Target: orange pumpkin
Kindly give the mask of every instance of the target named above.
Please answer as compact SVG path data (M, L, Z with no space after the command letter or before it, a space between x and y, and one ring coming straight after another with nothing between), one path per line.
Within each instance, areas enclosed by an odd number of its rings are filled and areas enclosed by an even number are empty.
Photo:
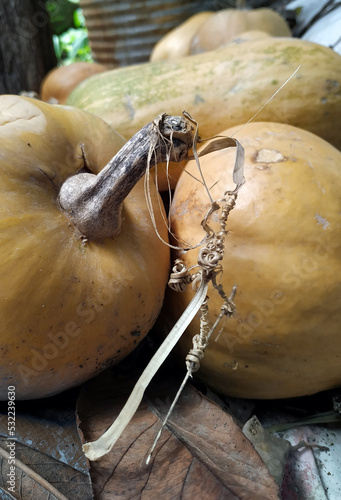
M92 62L75 62L68 65L60 66L53 69L46 75L42 82L40 92L40 96L43 101L62 104L65 104L68 97L74 88L81 82L93 75L106 71L108 69L104 65Z
M169 271L169 248L159 239L153 226L145 196L143 175L146 169L151 139L160 155L165 154L157 141L167 139L174 122L178 141L170 153L183 152L183 136L190 137L188 148L192 138L190 130L183 135L181 127L186 121L164 116L148 125L128 143L97 116L69 106L53 105L34 99L5 95L0 97L0 132L1 144L0 167L0 217L1 235L0 258L0 339L0 399L7 399L7 386L15 386L17 400L46 397L81 383L110 365L123 359L149 331L160 311ZM151 183L149 203L153 208L156 226L161 237L167 241L167 229L164 223L163 205L155 188ZM167 134L160 140L163 128Z

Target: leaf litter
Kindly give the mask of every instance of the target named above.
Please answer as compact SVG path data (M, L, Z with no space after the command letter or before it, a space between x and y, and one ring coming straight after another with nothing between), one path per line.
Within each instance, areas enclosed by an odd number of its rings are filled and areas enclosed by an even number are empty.
M78 391L70 391L55 397L31 401L16 401L15 438L8 436L7 413L6 403L2 402L0 406L0 487L15 498L22 500L30 498L37 500L50 499L91 500L93 497L88 464L82 452L77 430L75 414L75 407ZM15 453L15 493L8 489L8 476L10 463L6 454L10 450L9 446L12 442Z
M90 470L96 500L119 499L192 499L196 496L202 499L261 500L279 499L279 487L251 443L231 416L191 384L187 384L170 416L150 462L145 464L151 445L162 423L183 375L169 359L161 369L157 382L151 382L137 411L111 451L95 462L91 462ZM77 407L80 434L83 441L93 440L102 434L118 415L139 374L136 368L148 355L147 338L126 362L105 372L82 386Z

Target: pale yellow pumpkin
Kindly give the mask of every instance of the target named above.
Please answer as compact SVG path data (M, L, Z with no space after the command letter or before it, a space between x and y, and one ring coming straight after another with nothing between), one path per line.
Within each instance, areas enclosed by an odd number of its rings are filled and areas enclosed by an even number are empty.
M189 53L194 54L209 51L226 46L235 38L246 31L256 30L265 32L274 37L291 37L291 31L287 23L283 17L272 9L266 8L261 8L252 10L224 9L216 12L201 24L191 41Z
M198 29L207 19L213 15L213 12L207 11L202 11L191 16L177 27L173 29L164 36L157 42L152 51L150 57L150 61L154 62L164 60L181 58L190 55L191 42L194 35Z
M174 61L163 61L116 69L96 75L82 82L70 95L68 103L99 115L127 139L158 114L166 111L170 114L178 116L185 109L199 122L201 137L209 137L231 126L246 122L259 112L256 119L264 121L279 121L310 130L341 149L340 123L341 109L341 56L327 47L293 38L265 38L260 40L234 44L218 50L184 58ZM286 86L279 91L271 102L266 103L297 70L299 70Z
M197 376L215 390L228 395L246 398L284 398L306 395L341 386L341 153L328 143L311 133L289 125L269 122L256 122L225 130L223 134L237 138L245 149L245 183L239 193L235 207L228 220L221 282L228 296L234 284L238 286L235 298L236 313L232 318L224 319L211 338ZM205 188L184 172L177 184L170 213L173 233L190 244L200 243L204 235L200 223L210 205ZM201 166L213 199L221 198L225 190L234 188L231 176L235 151L222 151L202 157ZM168 292L162 325L168 320L165 333L186 307L193 296L193 291L189 286L184 293ZM182 363L191 346L191 338L200 330L197 318L182 336L177 355ZM218 317L222 303L220 296L210 287L209 292L210 324ZM183 259L188 268L197 263L198 249L185 252L177 252L172 256ZM185 169L192 174L198 175L194 162L190 162ZM211 223L217 229L217 217Z
M257 41L262 39L271 37L272 35L264 31L258 30L250 30L241 33L235 36L229 43L230 44L236 44L253 41Z

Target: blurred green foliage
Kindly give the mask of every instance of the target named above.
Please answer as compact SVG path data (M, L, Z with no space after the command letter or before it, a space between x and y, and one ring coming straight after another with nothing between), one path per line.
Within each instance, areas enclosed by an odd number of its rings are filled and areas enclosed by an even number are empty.
M65 65L73 62L80 61L92 62L93 60L88 40L88 33L85 24L85 20L82 11L79 7L79 0L47 0L46 5L49 13L51 26L53 33L53 42L56 55L58 61L58 65Z

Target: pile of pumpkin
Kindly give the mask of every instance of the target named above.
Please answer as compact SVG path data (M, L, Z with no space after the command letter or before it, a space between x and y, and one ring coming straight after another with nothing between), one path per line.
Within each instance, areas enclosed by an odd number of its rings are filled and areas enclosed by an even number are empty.
M145 200L143 180L139 180L117 210L123 226L111 233L84 233L73 216L75 209L60 204L60 193L68 178L73 175L90 185L86 195L91 217L101 226L101 210L96 210L97 198L92 199L93 180L114 155L142 128L161 114L180 115L184 109L198 121L200 137L219 135L235 137L245 149L245 182L229 219L222 282L227 291L237 284L235 316L226 320L217 338L211 340L197 376L220 393L249 398L283 398L310 394L341 385L341 56L326 47L292 37L285 20L268 8L250 12L223 11L199 13L165 37L154 49L149 63L110 70L93 66L95 75L78 84L83 77L77 74L77 87L70 81L64 97L48 89L49 77L45 81L41 96L46 100L54 97L70 106L63 107L15 96L1 96L1 207L2 243L0 252L1 270L1 343L0 354L1 398L6 398L7 386L16 386L18 398L27 399L50 395L80 383L126 356L151 329L163 306L161 328L166 334L194 296L191 288L182 293L165 290L171 262L179 256L189 268L197 263L197 251L176 250L170 256L168 247L157 237ZM176 237L195 246L204 236L200 223L211 204L203 185L192 178L197 175L195 161L172 162L169 170L158 168L158 186L161 191L175 188L170 210L171 231ZM219 199L230 185L234 151L219 151L203 157L200 164L213 199ZM168 239L161 199L155 190L149 190L155 216L155 224L164 242ZM176 356L183 361L200 326L196 318L180 341ZM210 290L210 320L213 324L220 310L220 299Z

